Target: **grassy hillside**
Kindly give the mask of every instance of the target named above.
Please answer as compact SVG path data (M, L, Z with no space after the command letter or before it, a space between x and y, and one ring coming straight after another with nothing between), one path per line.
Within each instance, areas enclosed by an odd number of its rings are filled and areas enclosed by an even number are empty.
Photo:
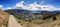
M7 13L0 9L0 27L7 27L7 22L9 18L10 14Z
M45 11L38 13L27 13L29 12L25 13L21 13L17 11L14 11L12 12L8 10L4 11L15 16L18 22L19 23L25 27L38 27L36 26L41 27L42 27L46 25L46 27L49 25L51 27L56 24L58 23L56 23L58 19L59 22L59 20L60 16L59 18L60 12L51 12Z

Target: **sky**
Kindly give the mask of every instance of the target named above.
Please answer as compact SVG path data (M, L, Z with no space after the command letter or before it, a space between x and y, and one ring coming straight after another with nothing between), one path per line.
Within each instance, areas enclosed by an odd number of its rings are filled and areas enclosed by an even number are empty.
M40 6L42 7L45 6L54 8L56 11L57 9L56 8L59 8L60 10L60 0L0 0L0 8L6 9L17 8L23 8L24 10L24 8L29 10L30 9L34 10L35 9L37 10L38 9L40 8L35 8ZM42 5L43 5L44 6L42 6ZM34 8L31 8L32 7ZM44 8L43 7L43 9L44 9ZM50 8L49 7L49 9L50 9ZM47 8L47 10L48 10L48 9Z

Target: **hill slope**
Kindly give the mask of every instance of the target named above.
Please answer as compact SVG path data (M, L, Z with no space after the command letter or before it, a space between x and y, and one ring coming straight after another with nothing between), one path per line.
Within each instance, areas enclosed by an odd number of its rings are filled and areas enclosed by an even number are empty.
M10 14L7 13L0 9L0 27L6 27L6 24L10 15Z
M10 9L12 10L5 10L5 12L9 13L15 16L16 17L18 18L16 18L18 22L19 23L25 27L38 27L36 26L41 27L55 27L56 25L56 27L60 26L60 20L59 22L60 18L60 12L58 11L52 11L54 12L46 11L39 11L41 12L37 11L38 12L34 11L36 12L28 11L23 10L25 11L23 11L19 9L12 9L14 10ZM23 12L25 13L22 13Z

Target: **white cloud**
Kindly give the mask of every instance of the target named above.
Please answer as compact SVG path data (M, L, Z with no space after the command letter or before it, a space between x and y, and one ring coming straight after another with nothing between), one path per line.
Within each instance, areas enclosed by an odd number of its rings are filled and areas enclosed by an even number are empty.
M24 1L22 1L18 3L14 6L14 8L27 10L60 10L60 8L57 8L52 5L49 4L45 5L40 5L43 4L43 0L41 4L37 4L37 2L32 3L30 4L24 5Z
M1 8L4 6L0 5L0 9Z
M28 10L37 10L38 8L37 7L38 5L35 1L33 4L29 4L25 5L23 3L25 2L22 1L18 3L15 5L15 8L20 8Z
M22 1L18 3L14 6L17 7L22 7L20 8L24 7L24 3L23 5L24 1Z
M8 7L5 9L14 9L12 7Z
M3 8L3 10L7 10L14 9L13 7L6 7L8 8Z

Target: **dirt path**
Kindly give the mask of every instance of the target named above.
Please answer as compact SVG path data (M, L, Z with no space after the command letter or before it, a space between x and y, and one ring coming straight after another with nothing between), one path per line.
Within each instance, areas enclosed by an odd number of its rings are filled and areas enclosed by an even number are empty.
M18 23L17 22L13 15L10 15L8 26L9 27L24 27Z

